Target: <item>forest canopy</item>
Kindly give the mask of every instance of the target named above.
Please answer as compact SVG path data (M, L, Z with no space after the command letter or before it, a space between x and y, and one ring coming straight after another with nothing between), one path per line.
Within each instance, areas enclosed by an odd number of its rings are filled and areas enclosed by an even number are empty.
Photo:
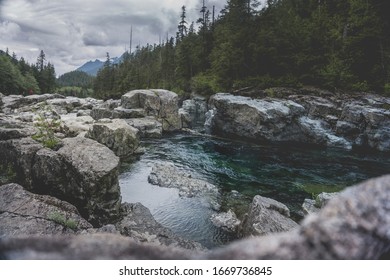
M268 0L265 6L260 7L257 0L228 0L225 7L217 18L214 13L212 7L199 7L200 15L199 19L188 19L184 5L178 20L177 36L164 39L160 44L137 46L135 51L126 55L121 65L111 65L108 53L106 63L98 74L94 87L97 97L106 98L117 97L129 90L139 88L164 88L182 92L195 92L209 94L218 91L228 91L234 88L249 86L261 87L310 85L335 90L345 90L362 91L374 90L380 93L390 94L389 70L390 60L390 28L389 23L390 1L378 0Z

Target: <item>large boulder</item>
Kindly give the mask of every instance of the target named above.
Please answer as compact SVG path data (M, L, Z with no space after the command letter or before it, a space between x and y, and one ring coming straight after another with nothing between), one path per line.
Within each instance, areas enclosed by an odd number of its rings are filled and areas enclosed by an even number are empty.
M178 111L178 97L176 93L170 91L159 89L155 89L153 90L134 90L129 92L122 96L122 107L126 109L133 109L140 108L144 109L148 116L155 116L162 124L163 131L173 131L181 129L181 120Z
M246 236L252 236L267 235L272 233L289 231L297 227L299 225L291 219L289 209L283 204L275 200L257 195L253 199L249 212L245 218L243 222L241 231L241 235Z
M125 158L131 156L136 150L139 146L138 130L132 126L128 125L126 121L118 119L114 119L109 122L98 122L93 124L86 135L86 137L93 139L111 149L115 154L121 158Z
M116 225L116 227L120 232L123 235L131 237L139 242L144 242L161 245L184 248L194 250L202 249L203 247L198 243L181 238L168 229L156 222L148 208L139 203L132 204L128 203L124 203L122 206L122 211L123 218Z
M116 220L119 216L121 198L118 178L119 158L109 149L103 145L93 140L81 137L69 138L63 140L63 147L57 151L62 158L66 168L62 172L68 183L62 191L65 195L72 192L71 199L78 200L78 208L85 218L94 225L99 225ZM49 171L50 166L47 166Z
M84 229L92 228L92 225L82 218L75 207L68 203L49 196L39 195L30 193L17 184L0 185L0 236L15 236L35 234L72 234Z
M230 94L216 94L210 98L210 108L214 107L214 116L212 122L212 131L217 134L228 135L262 141L301 141L303 137L301 133L298 125L295 120L306 112L304 107L292 101L286 100L266 99L262 100L239 96L234 96Z

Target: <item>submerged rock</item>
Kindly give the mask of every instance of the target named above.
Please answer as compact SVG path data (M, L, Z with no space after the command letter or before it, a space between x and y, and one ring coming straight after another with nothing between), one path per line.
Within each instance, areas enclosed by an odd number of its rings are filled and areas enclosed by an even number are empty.
M253 199L248 215L245 218L242 224L241 235L246 236L250 236L267 235L272 233L289 231L297 227L299 225L291 219L289 209L283 204L279 202L272 199L256 195Z
M36 234L73 234L81 230L92 228L92 225L82 218L75 207L68 203L49 196L33 194L27 191L17 184L0 185L0 237L5 236L18 236Z
M159 224L153 217L148 208L139 203L132 204L128 203L124 203L122 206L122 212L123 218L116 225L116 227L123 235L131 237L139 242L144 242L153 244L169 246L195 250L203 249L203 247L197 242L186 240L178 236L168 229Z
M191 174L182 170L178 168L173 164L169 163L156 163L153 167L151 172L148 178L149 183L162 187L169 188L175 188L179 189L179 195L188 197L192 197L202 193L204 194L207 193L215 195L219 194L216 186L205 181L197 178L192 178Z

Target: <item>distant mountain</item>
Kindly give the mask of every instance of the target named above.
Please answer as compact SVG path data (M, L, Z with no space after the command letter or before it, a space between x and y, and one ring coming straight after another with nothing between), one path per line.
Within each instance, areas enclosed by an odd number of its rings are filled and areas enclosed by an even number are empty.
M89 61L80 67L75 70L77 71L81 71L86 73L92 76L96 76L98 71L103 67L105 62L98 59L94 60L96 61ZM119 57L117 57L111 58L111 63L114 64L120 64L123 60L124 54L123 54Z
M96 76L98 71L103 67L104 63L104 62L97 59L94 61L89 61L80 67L75 70L77 71L81 71L86 73L92 76Z

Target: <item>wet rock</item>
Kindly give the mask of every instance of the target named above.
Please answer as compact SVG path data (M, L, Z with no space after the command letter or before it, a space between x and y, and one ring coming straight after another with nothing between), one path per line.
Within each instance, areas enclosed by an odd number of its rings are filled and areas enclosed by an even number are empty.
M213 224L218 227L223 229L229 232L237 232L239 225L240 227L241 222L232 210L227 211L229 212L224 212L212 214L211 218L210 218Z
M239 96L235 96L228 94L216 94L210 98L210 107L215 107L215 114L212 121L212 129L214 133L225 135L232 135L260 141L296 141L301 137L298 126L294 120L305 113L304 107L292 101L285 100L267 99L262 100Z
M168 229L156 222L148 208L139 203L132 204L128 203L124 203L122 206L122 211L123 219L115 225L116 227L123 235L131 237L139 242L143 242L160 245L170 246L194 250L198 250L204 248L196 242L191 241L181 238Z
M299 225L293 221L290 217L290 213L288 208L283 204L279 202L272 199L263 197L257 194L253 199L249 212L247 216L244 220L242 225L241 234L244 236L252 236L267 235L272 233L288 231L295 228Z
M184 128L192 128L196 126L203 125L206 119L207 106L207 102L204 100L200 98L194 98L183 101L182 109L181 107L179 110L179 115L181 116L182 126Z
M138 130L132 126L128 125L126 121L118 119L114 119L109 123L98 123L93 124L86 135L86 137L93 139L111 149L118 156L122 158L126 158L133 154L139 145Z
M302 131L305 136L307 142L330 147L337 147L342 148L348 150L352 150L352 144L345 139L341 137L335 135L330 129L326 127L326 123L324 121L311 119L307 117L300 117L299 120L299 124Z
M178 168L174 165L170 163L156 163L153 167L151 172L148 178L149 183L162 187L169 188L175 188L179 189L179 195L188 197L192 197L202 193L207 193L217 195L218 191L217 187L201 179L193 178L191 174Z
M162 124L153 117L146 117L144 118L126 119L126 121L129 125L138 129L140 138L158 138L162 137Z
M81 230L84 230L93 227L87 221L81 218L76 208L72 205L68 203L49 196L39 195L30 193L17 184L0 185L0 237L5 236L18 236L34 234L73 234Z

